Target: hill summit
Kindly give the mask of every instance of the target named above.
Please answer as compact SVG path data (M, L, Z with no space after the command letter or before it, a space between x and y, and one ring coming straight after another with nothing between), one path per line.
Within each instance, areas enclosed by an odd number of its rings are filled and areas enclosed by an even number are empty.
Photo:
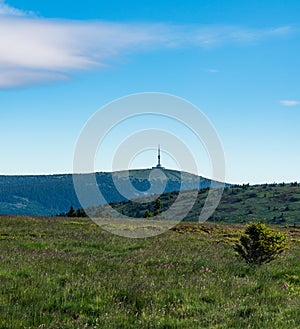
M224 183L215 181L199 176L185 172L160 168L110 172L99 172L88 174L75 174L81 177L83 183L83 187L87 192L90 202L89 206L97 206L105 204L96 199L94 195L88 195L89 191L89 183L91 176L95 175L95 180L98 187L105 199L106 203L119 202L150 195L184 190L203 189L211 186L212 181L215 187L219 187L224 186ZM68 211L71 204L76 208L81 207L74 188L72 174L58 174L52 175L0 176L0 214L29 215L55 215Z

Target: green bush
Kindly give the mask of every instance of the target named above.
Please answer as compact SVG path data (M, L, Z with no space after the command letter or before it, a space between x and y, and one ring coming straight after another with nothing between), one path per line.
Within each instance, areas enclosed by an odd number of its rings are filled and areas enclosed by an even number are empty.
M247 227L244 233L240 238L239 242L235 244L235 249L238 253L248 264L255 265L260 265L264 263L268 263L273 260L281 254L286 248L286 236L279 232L272 232L265 224L261 223L250 223Z
M153 216L153 215L151 211L147 209L144 214L144 218L148 218Z

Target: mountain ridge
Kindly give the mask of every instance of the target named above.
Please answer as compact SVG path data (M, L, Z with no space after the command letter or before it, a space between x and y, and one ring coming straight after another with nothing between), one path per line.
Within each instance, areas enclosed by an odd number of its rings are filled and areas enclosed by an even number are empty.
M214 186L230 186L227 184L211 180L207 178L182 171L167 169L152 169L137 169L112 172L99 172L83 174L69 174L31 175L0 175L0 214L25 215L41 215L50 216L59 214L67 211L72 204L75 208L81 207L73 185L73 175L80 176L88 182L94 174L96 183L105 198L107 203L118 202L140 197L147 195L147 191L151 188L152 194L179 191L181 183L181 177L184 177L185 185L181 188L184 190L201 189L209 187L213 181ZM121 188L126 188L127 184L126 179L127 175L134 189L135 194L129 195L129 198L124 198L115 187L115 180ZM91 202L90 206L98 206L96 199L91 195ZM166 178L159 178L159 173L164 174ZM165 189L161 191L162 183L165 183ZM83 186L88 191L88 186Z

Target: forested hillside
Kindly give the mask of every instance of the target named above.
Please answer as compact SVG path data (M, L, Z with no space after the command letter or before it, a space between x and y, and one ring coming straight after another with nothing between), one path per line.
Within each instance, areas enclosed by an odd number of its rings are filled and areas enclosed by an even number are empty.
M70 174L62 174L58 175L43 175L21 176L0 176L0 214L35 215L54 215L68 211L71 204L76 208L81 207L74 189L72 175ZM164 169L162 176L152 181L151 191L154 193L160 190L161 186L165 184L164 192L179 191L181 184L181 178L184 174L186 184L182 189L201 189L210 186L211 182L209 179L178 171ZM127 200L118 190L115 186L115 181L119 187L126 186L126 171L111 173L100 172L95 174L97 184L103 195L108 203ZM145 169L143 170L135 170L129 171L129 177L132 184L138 191L129 193L129 199L148 195L147 191L150 187L149 176L151 169ZM91 206L97 206L102 203L92 195L90 195ZM88 182L91 174L81 175ZM88 183L84 187L88 192L89 188Z

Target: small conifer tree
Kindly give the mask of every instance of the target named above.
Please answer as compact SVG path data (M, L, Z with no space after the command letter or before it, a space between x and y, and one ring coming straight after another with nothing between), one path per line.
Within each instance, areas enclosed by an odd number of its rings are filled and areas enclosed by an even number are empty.
M239 242L235 244L235 249L240 256L249 264L254 265L260 265L264 263L268 263L273 260L281 254L286 248L286 236L279 232L272 232L265 224L261 223L250 223L247 227L244 234L240 237Z
M87 215L84 209L82 208L78 208L76 212L76 217L87 217Z
M76 212L73 206L74 205L71 205L69 210L66 215L68 216L66 217L76 217Z
M153 215L151 211L147 209L144 214L144 218L148 218L153 216Z
M158 214L160 213L162 204L160 199L158 199L160 198L156 199L154 209L154 216L160 215Z

